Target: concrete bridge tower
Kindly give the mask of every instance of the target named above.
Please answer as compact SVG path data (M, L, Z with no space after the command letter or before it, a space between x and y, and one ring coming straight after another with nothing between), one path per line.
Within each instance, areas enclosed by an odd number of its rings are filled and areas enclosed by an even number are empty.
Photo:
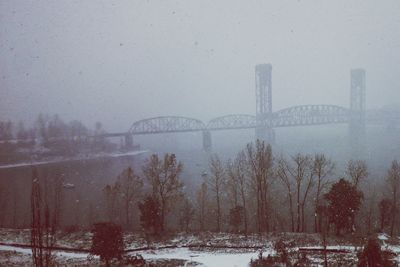
M126 133L128 134L125 134L124 139L124 145L126 150L128 150L128 151L133 149L133 137L130 133Z
M275 140L274 131L272 127L272 77L272 64L261 64L255 66L255 75L256 97L256 119L257 125L255 130L256 138L257 139L263 140L269 143L274 143Z
M203 150L207 152L211 152L212 148L212 139L211 132L207 130L203 130L202 132L203 142Z
M350 144L352 152L352 156L358 158L362 158L365 152L364 145L365 147L366 121L366 73L364 69L352 69L351 72L350 97L350 115L349 128Z

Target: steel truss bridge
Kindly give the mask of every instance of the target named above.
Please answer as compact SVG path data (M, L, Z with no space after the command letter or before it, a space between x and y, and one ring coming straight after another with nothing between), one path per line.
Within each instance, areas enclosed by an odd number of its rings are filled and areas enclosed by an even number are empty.
M283 127L306 126L330 124L339 124L344 123L349 124L350 136L355 140L360 139L365 129L365 124L376 124L396 127L400 125L400 115L397 111L379 110L365 110L365 71L361 69L351 70L350 108L333 105L303 105L286 108L278 111L272 112L271 64L256 65L256 115L246 114L231 114L215 118L206 123L194 118L175 116L164 116L145 119L134 122L128 131L123 133L109 133L101 135L104 137L116 137L121 136L125 137L125 144L128 148L133 146L133 136L154 134L188 132L203 132L203 147L206 151L211 149L211 131L246 129L255 129L257 138L264 139L269 142L273 142L273 128Z
M231 114L212 119L206 124L200 120L194 118L175 116L164 116L156 117L140 120L132 124L128 132L120 133L109 133L102 135L105 137L112 137L138 135L187 132L208 132L224 130L253 129L262 126L262 122L257 122L255 115L245 114ZM351 119L350 113L350 109L333 105L302 105L288 108L273 112L271 121L273 128L283 127L306 126L330 124L338 124L349 123ZM392 113L379 110L367 111L366 122L370 124L383 125L400 125L400 114Z
M211 120L206 124L199 120L192 118L173 116L165 116L146 119L135 122L130 128L129 133L133 135L184 132L210 131L244 129L250 129L259 126L255 116L247 114L232 114L215 118ZM301 106L297 106L285 109L272 113L272 128L281 127L301 126L339 123L345 123L349 122L349 110L338 106L328 105L305 105Z

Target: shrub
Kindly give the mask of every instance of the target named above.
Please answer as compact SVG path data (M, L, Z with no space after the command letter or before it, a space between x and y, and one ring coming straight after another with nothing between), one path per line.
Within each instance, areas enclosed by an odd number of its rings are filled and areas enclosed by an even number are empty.
M379 242L375 239L370 238L365 246L363 250L358 256L359 261L358 264L359 267L387 267L396 266L392 261L390 258L390 253L388 253L382 252Z
M100 260L105 262L108 267L110 260L115 259L121 260L124 252L124 245L123 240L122 231L121 227L113 223L109 222L95 223L92 231L93 235L92 240L92 244L91 253L100 256Z

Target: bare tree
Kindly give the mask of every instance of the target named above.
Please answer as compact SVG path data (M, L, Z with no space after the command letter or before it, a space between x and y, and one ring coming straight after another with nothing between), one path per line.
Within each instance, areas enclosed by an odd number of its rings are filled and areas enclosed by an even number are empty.
M52 254L52 248L54 247L56 240L56 230L58 229L61 209L62 189L62 182L61 178L55 178L50 183L45 176L45 178L42 185L41 183L36 168L33 168L32 175L31 204L31 238L32 256L34 265L43 267L54 266Z
M248 168L249 173L253 181L253 185L255 190L256 195L257 207L257 215L258 231L259 233L264 232L269 230L268 217L268 188L273 176L273 159L271 146L263 141L257 140L255 146L251 143L247 145L246 150L246 156Z
M105 205L106 216L109 222L115 222L120 219L118 218L119 194L119 190L120 184L116 183L115 183L111 185L106 185L103 190Z
M376 195L375 186L372 185L368 190L365 199L366 208L364 217L365 219L364 228L365 226L366 230L367 235L370 235L373 230L374 216L374 212L376 205Z
M177 199L180 196L182 196L182 192L183 184L180 180L179 175L181 174L183 167L182 163L177 161L175 154L165 154L163 161L159 159L158 155L152 154L147 164L143 168L143 172L152 187L153 195L160 203L161 207L161 231L164 231L165 227L165 218L168 211L173 201Z
M216 230L218 233L221 229L221 196L223 187L225 183L225 171L222 163L217 155L213 155L215 156L211 157L210 164L210 168L211 176L209 180L208 179L208 184L211 189L215 194L216 202L216 212L217 226Z
M390 189L392 197L392 206L391 204L392 210L390 234L392 237L394 233L395 222L396 222L398 194L400 187L400 167L399 163L395 160L396 161L393 161L391 166L389 170L388 169L387 179Z
M313 170L315 175L316 181L316 192L314 212L314 230L316 233L321 231L322 217L319 213L320 209L320 198L323 191L328 184L327 178L332 175L335 165L331 160L326 158L324 154L316 154L314 157L313 166Z
M235 159L234 164L234 171L236 178L239 192L242 204L243 209L244 229L246 236L248 231L247 212L247 207L246 198L248 187L248 182L246 174L246 156L244 152L242 151L243 152L239 152Z
M363 180L368 176L368 172L366 162L362 160L358 160L356 161L350 160L348 163L346 172L355 187L358 188L359 183Z
M7 213L5 212L8 205L9 193L10 193L6 188L5 186L1 185L0 188L0 210L4 212L0 212L0 227L3 227L4 222L7 215Z
M185 232L188 232L191 223L195 212L193 206L192 202L189 198L185 196L183 199L182 204L182 206L180 210L180 224L181 228L185 230Z
M18 187L16 181L13 181L10 185L12 188L13 193L12 196L12 208L13 212L12 217L12 223L15 228L17 226L17 222L18 200Z
M248 230L247 213L247 205L246 200L247 196L246 196L248 189L248 176L246 176L246 155L244 151L240 151L237 155L234 161L232 162L229 160L227 164L227 182L228 194L230 197L232 204L232 209L236 209L239 205L242 209L241 214L243 217L244 227L244 231L246 235Z
M387 198L382 198L378 205L379 209L379 215L380 227L380 231L383 232L386 225L390 225L388 224L392 222L392 216L391 212L393 211L392 208L392 200Z
M204 231L205 227L206 209L207 211L208 203L208 190L207 183L205 182L203 182L197 192L196 198L197 198L198 218L199 219L200 231Z
M299 201L299 196L301 193L301 184L305 181L305 186L302 199L298 203L301 207L301 226L299 226L299 219L297 226L297 231L302 231L302 232L306 231L305 216L305 205L308 196L311 189L314 185L314 175L311 157L302 155L298 153L293 159L296 165L297 169L296 175L297 195Z
M0 140L4 141L8 141L12 139L13 139L13 125L12 121L8 120L10 121L4 122L0 121Z
M364 180L368 175L367 166L365 161L361 160L355 160L357 161L350 160L348 163L346 173L349 177L352 183L355 187L357 190L359 187L360 182ZM355 213L354 215L353 213L352 220L352 229L356 229Z
M235 168L234 163L230 160L229 159L226 165L226 174L227 178L226 181L226 185L228 196L231 201L231 204L232 208L238 206L239 189L237 176L235 172Z
M306 226L305 223L305 205L311 189L314 184L314 174L312 162L311 157L307 155L298 154L291 157L292 161L290 162L282 158L278 160L277 175L283 183L288 190L289 202L292 202L294 191L296 195L296 206L297 210L296 217L296 232L304 231ZM294 205L290 204L290 212L292 220L292 230L294 230L293 223L294 212L293 211L293 206ZM292 183L294 188L292 190Z
M32 252L33 262L35 266L43 266L44 260L43 238L42 215L42 205L41 200L42 202L41 190L38 176L36 168L33 169L32 178L31 201L31 238Z
M289 202L289 211L291 222L291 231L294 232L295 230L294 216L293 203L293 195L294 193L292 187L293 184L290 177L291 177L289 170L288 162L281 156L277 161L276 168L276 174L286 188Z
M126 223L126 227L129 227L131 223L131 216L130 212L135 205L136 201L140 196L141 190L143 186L143 182L141 178L137 175L135 175L133 170L130 166L129 168L125 170L119 175L117 179L119 195L123 203L125 214Z

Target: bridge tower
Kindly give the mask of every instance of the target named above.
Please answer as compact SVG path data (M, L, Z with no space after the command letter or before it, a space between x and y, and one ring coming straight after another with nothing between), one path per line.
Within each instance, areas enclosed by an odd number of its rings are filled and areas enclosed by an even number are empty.
M272 127L272 74L272 64L260 64L255 66L255 74L256 96L256 121L257 125L255 131L256 139L264 140L269 143L274 143L274 131Z
M207 152L211 152L212 146L212 141L211 132L207 130L203 130L202 132L203 142L203 150Z
M350 116L349 127L350 143L352 151L353 156L358 157L363 157L365 143L366 125L366 73L364 69L352 69L351 72L350 97Z
M128 134L125 134L124 139L124 145L126 150L129 150L133 149L133 137L130 133L126 133Z

